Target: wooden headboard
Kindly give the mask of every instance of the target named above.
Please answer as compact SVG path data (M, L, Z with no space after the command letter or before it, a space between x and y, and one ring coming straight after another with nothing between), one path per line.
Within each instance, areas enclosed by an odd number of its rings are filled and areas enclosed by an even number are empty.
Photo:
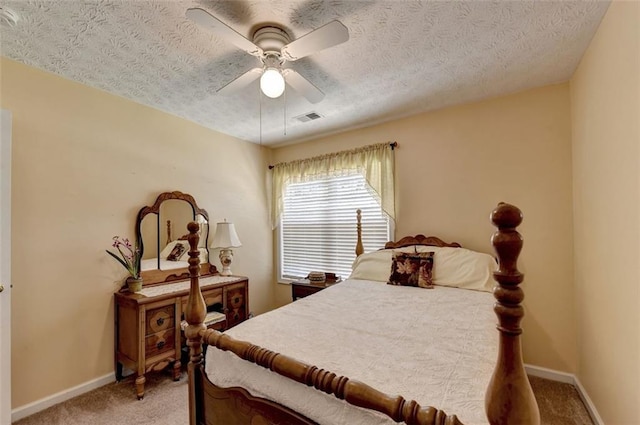
M403 238L396 242L391 241L386 243L384 248L387 249L401 248L402 247L416 245L424 245L440 247L462 247L459 243L455 242L449 243L445 242L438 237L432 236L427 237L421 234L414 236L407 236Z
M445 242L438 237L432 236L427 237L421 234L414 236L407 236L395 242L391 241L385 244L384 249L390 249L399 248L407 246L420 245L424 245L440 247L462 247L459 243L455 242L449 243ZM362 241L361 210L358 208L356 212L357 216L357 241L355 253L356 253L356 257L364 253Z

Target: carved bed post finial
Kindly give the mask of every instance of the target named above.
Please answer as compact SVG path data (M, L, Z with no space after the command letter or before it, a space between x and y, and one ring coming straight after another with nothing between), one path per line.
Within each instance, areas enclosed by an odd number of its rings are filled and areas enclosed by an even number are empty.
M361 216L361 210L357 208L356 214L357 212L357 242L355 252L357 257L364 253L364 250L362 240Z
M188 324L185 334L190 351L190 360L188 364L190 417L189 421L190 425L196 425L197 421L196 412L196 397L198 396L196 392L195 373L195 369L203 363L201 331L206 329L204 322L206 311L206 306L200 289L199 282L200 261L199 257L200 253L198 248L199 238L198 232L200 227L198 223L194 222L190 222L187 227L189 231L188 240L190 247L189 255L190 291L188 300L185 311L185 318Z
M517 207L501 202L491 215L491 220L498 229L492 236L492 242L498 258L499 268L493 275L498 284L494 289L494 295L497 301L494 308L498 318L497 328L500 333L498 360L485 397L485 408L489 422L493 425L521 424L526 425L540 425L540 420L538 406L525 371L522 357L520 335L522 331L519 324L525 313L521 304L525 295L519 286L523 279L523 274L518 271L517 262L523 243L521 235L515 229L522 221L522 213Z

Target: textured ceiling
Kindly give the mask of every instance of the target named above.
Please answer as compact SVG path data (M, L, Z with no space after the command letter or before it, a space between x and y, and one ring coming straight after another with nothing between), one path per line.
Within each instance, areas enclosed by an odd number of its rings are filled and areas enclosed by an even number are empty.
M426 111L568 80L574 71L609 5L608 1L326 1L311 0L275 1L60 1L2 0L0 7L15 12L20 18L15 26L0 24L1 55L167 112L241 139L268 145L284 144ZM233 96L224 96L215 92L249 69L260 66L259 60L221 39L184 17L189 7L201 7L250 40L255 30L266 23L278 23L294 40L337 18L349 29L349 41L285 65L296 70L326 94L322 102L312 104L288 87L283 97L273 100L260 95L257 81ZM312 112L322 115L320 119L303 123L293 117Z

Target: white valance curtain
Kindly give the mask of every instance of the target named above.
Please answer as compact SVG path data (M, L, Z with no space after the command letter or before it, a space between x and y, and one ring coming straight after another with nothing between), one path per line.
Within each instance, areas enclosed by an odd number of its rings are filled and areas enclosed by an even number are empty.
M364 176L372 193L380 203L383 212L395 221L394 165L394 151L390 143L381 143L311 158L276 164L272 170L272 182L271 217L273 229L279 224L284 204L283 199L289 184L310 181L330 177L351 175L359 173Z

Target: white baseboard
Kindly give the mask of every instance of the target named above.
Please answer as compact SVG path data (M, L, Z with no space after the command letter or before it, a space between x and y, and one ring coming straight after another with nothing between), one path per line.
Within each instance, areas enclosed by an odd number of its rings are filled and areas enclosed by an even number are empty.
M113 372L103 376L71 388L36 401L22 406L12 410L11 416L13 422L17 421L47 408L108 384L116 381ZM599 415L595 406L579 380L575 375L546 368L530 365L525 365L525 369L528 375L534 376L559 382L571 384L575 386L592 419L596 425L604 425L604 422Z
M585 389L582 385L578 378L576 376L575 381L575 385L582 400L586 407L592 419L596 425L604 425L604 422L597 411L594 404L588 395Z
M12 410L11 415L12 422L14 422L50 407L92 390L106 385L115 381L115 376L113 372L108 374L49 396L31 403L24 405Z
M604 422L597 411L597 409L579 380L575 375L546 368L526 364L525 369L528 375L573 385L576 389L588 412L595 425L604 425Z
M573 385L575 385L576 376L572 374L558 371L542 367L525 364L525 369L528 375L534 376L558 382L567 383Z

